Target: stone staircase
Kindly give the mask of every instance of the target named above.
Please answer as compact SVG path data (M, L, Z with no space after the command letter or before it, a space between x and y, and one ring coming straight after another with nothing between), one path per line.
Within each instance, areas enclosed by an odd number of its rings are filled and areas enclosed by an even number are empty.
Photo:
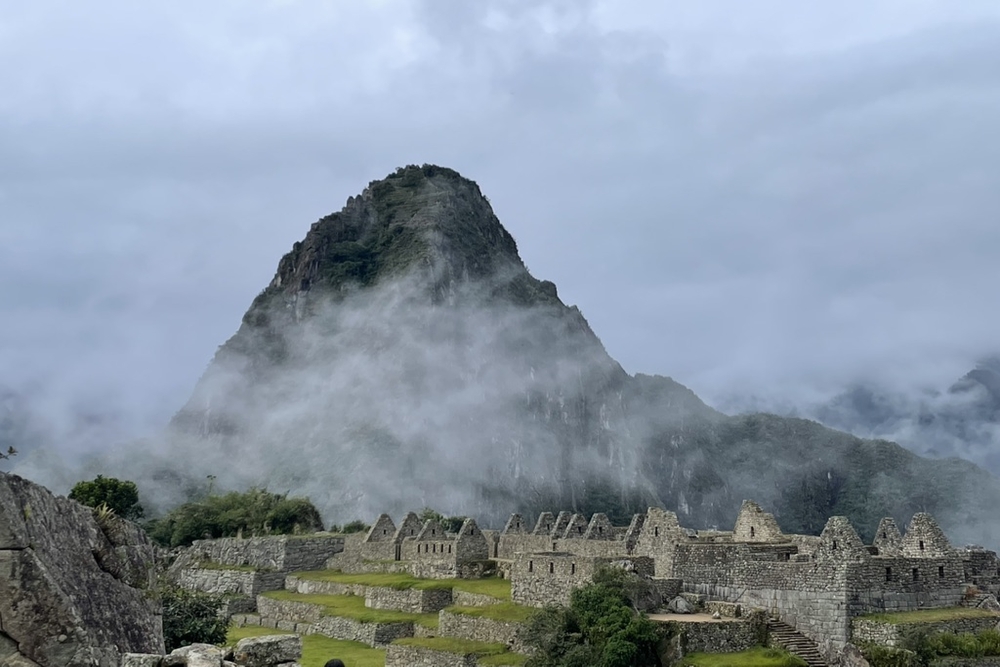
M768 630L771 644L780 647L801 658L811 667L829 667L820 653L817 644L800 633L791 626L775 618L771 618L768 622Z

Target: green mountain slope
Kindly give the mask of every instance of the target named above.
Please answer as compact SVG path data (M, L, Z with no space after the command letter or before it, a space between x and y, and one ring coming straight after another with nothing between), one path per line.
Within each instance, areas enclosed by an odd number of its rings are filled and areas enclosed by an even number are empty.
M609 512L617 521L653 503L677 510L687 526L730 525L742 499L752 497L776 510L785 529L818 531L829 512L846 513L868 533L884 513L903 521L920 509L938 514L955 539L987 541L994 527L989 507L1000 505L1000 482L981 470L958 460L929 462L891 443L867 441L806 421L766 415L726 416L705 405L694 393L667 377L629 375L609 356L579 310L562 302L553 283L536 280L521 263L514 240L499 222L476 184L448 169L426 165L402 169L367 188L339 212L319 220L280 262L272 283L253 301L238 330L219 350L190 399L171 422L169 456L149 464L161 470L195 469L231 485L258 483L310 495L332 520L425 506L499 521L507 512L568 509Z

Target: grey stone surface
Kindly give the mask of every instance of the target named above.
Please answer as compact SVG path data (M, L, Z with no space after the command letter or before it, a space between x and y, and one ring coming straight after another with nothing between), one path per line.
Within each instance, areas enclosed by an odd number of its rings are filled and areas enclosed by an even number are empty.
M163 638L159 607L151 591L155 574L153 548L145 534L134 524L111 516L99 525L92 510L15 475L0 473L0 617L4 634L18 646L18 652L5 658L6 663L23 662L18 655L43 667L75 667L79 665L118 667L122 653L162 653Z
M478 663L476 655L451 653L410 646L398 645L390 645L387 649L385 667L475 667Z
M233 653L233 660L238 664L248 667L270 667L284 663L293 663L302 657L302 638L296 635L276 635L247 638L238 641Z
M133 653L127 653L122 656L121 667L159 667L163 656L159 654Z

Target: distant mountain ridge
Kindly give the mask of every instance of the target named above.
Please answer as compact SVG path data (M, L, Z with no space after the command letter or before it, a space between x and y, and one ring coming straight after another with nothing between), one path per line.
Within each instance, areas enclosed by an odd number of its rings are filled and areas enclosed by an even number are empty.
M902 392L872 383L861 383L851 386L826 403L805 408L801 411L827 425L865 437L880 437L896 439L915 452L932 457L960 456L983 466L995 474L1000 474L1000 356L981 359L975 367L948 387L936 390Z
M968 462L925 460L888 441L867 441L805 420L758 414L729 417L705 405L693 392L667 377L628 374L608 354L578 309L561 302L554 284L533 278L477 185L450 169L428 165L403 168L352 197L341 211L319 220L279 263L275 277L252 303L235 335L220 348L188 401L171 422L169 455L137 463L169 484L209 473L230 486L254 483L310 495L330 520L426 507L498 521L509 512L568 509L609 512L617 521L652 504L673 509L687 526L731 526L743 498L753 498L772 509L787 532L818 532L830 514L847 514L868 537L884 514L906 522L915 511L932 511L956 541L995 542L1000 481Z

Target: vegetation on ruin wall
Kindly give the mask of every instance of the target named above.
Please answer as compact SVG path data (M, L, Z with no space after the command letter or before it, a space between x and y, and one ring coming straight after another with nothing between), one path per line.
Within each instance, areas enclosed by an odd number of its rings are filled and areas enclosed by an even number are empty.
M758 648L736 653L693 653L686 656L678 663L678 667L806 667L807 663L799 657L775 648Z
M933 623L958 619L977 618L984 618L998 615L994 612L984 609L964 607L951 607L945 608L923 609L905 612L881 613L864 615L856 618L864 620L876 621L896 625L914 623ZM996 618L1000 622L1000 615Z
M438 624L438 615L434 613L421 614L369 608L365 606L365 598L360 596L344 595L302 594L286 590L265 592L261 595L275 600L297 602L321 606L323 615L348 618L364 623L385 623L412 622L428 628L436 628Z
M463 655L474 655L478 658L477 662L481 665L522 665L526 657L508 652L505 646L500 643L487 643L453 637L433 637L431 638L406 638L395 640L395 644Z
M162 620L166 651L169 652L177 648L194 643L204 643L217 644L225 641L229 620L217 615L224 602L222 596L187 590L168 583L160 588L159 595L162 606Z
M334 639L318 634L302 636L303 648L302 658L297 662L303 667L323 667L329 659L338 658L351 667L384 667L386 650L382 649L374 649L364 643ZM252 626L230 628L225 644L232 647L242 638L290 634L271 628Z
M625 571L605 568L595 573L594 582L572 592L570 607L551 606L534 613L527 622L522 633L522 640L537 651L526 663L526 667L581 667L595 665L602 667L660 667L657 648L662 636L657 626L644 615L636 611L633 600L639 578Z
M901 646L896 648L870 644L860 645L862 652L872 667L931 667L947 659L996 657L1000 655L1000 633L996 630L986 630L975 634L969 633L947 633L918 630L906 633Z
M244 493L233 492L222 495L211 495L199 501L186 503L176 508L163 517L147 523L147 529L152 539L160 545L171 547L190 545L194 540L210 538L308 533L323 530L321 517L314 505L306 498L290 498L286 495L270 493L263 489L252 489Z

